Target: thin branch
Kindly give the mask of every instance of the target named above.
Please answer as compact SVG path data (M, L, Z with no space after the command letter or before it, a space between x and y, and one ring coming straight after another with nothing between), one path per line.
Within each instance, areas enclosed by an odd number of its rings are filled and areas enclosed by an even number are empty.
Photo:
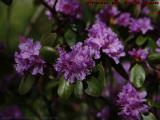
M58 0L55 0L53 7L54 11L55 10L55 6L56 6Z
M28 26L27 27L25 31L25 36L28 36L30 33L32 29L32 27L36 22L39 18L44 9L44 7L43 6L39 6L33 15Z
M53 6L53 8L47 4L44 0L40 0L43 5L51 12L52 16L55 20L55 22L61 23L60 22L60 21L58 17L57 18L57 14L55 8L56 5L58 0L55 0L55 2Z
M54 15L54 11L53 8L48 5L44 0L40 0L43 5L53 14L51 15Z

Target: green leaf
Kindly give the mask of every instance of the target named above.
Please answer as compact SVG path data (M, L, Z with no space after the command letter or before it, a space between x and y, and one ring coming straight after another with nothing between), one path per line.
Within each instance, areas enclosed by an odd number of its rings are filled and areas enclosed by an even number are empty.
M150 113L147 115L143 115L142 113L142 116L143 120L157 120L155 116L153 115L155 114Z
M149 61L153 62L152 61L154 62L155 61L160 61L160 54L158 53L151 53L148 57Z
M137 64L133 66L130 73L130 79L133 84L138 88L140 88L143 84L145 80L146 76L145 71L141 65Z
M29 92L31 89L33 85L34 81L34 77L31 75L27 75L29 76L25 76L21 79L20 84L18 89L19 93L19 94L23 95Z
M88 87L85 91L86 93L87 94L91 96L96 96L94 97L99 96L101 95L101 91L102 91L101 87L99 83L101 81L97 81L99 80L94 77L91 78L91 79L87 81Z
M76 36L73 31L69 30L64 34L65 39L69 46L73 46L75 44L76 40Z
M102 92L105 82L105 74L104 69L102 65L102 63L98 64L96 67L96 72L97 70L95 77L92 76L91 79L90 78L87 82L88 86L86 90L85 89L86 94L93 96L100 96Z
M13 1L14 0L0 0L7 5L11 5Z
M155 108L160 109L160 102L156 102L150 99L148 101L148 105Z
M74 94L79 98L81 98L83 94L83 85L82 81L77 81L74 87Z
M99 71L98 80L102 82L102 86L105 80L105 74L104 69L102 63L101 63L97 65L97 70Z
M73 91L73 85L71 84L63 78L61 78L58 89L58 95L64 100L68 99L71 95Z
M52 63L57 59L58 55L57 51L51 47L47 46L43 46L45 47L41 48L40 53L43 59L48 62L51 63Z
M41 118L42 118L46 115L48 115L48 107L46 103L47 102L46 99L45 99L41 97L37 97L37 99L34 99L33 103L32 101L32 106L33 108L39 116Z
M138 38L137 36L136 43L138 46L142 46L147 40L147 37L139 36Z
M60 81L51 80L46 84L45 89L47 91L49 91L58 86L59 82Z
M150 48L151 48L151 52L153 52L156 48L157 47L155 42L151 37L149 40L148 38L147 47Z
M57 40L56 41L57 35L56 33L49 33L47 34L43 36L42 35L41 42L43 46L54 46L55 45Z

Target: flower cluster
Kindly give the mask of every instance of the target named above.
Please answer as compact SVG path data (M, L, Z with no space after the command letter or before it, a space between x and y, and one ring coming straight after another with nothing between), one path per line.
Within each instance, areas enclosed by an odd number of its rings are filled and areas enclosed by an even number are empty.
M26 72L30 70L32 71L32 75L36 75L39 74L43 75L43 70L45 63L41 58L39 52L40 52L40 48L41 48L40 42L36 42L34 43L32 39L28 38L29 39L25 38L21 38L20 44L19 47L20 51L15 53L15 63L16 61L15 67L17 72L22 75Z
M106 21L113 17L114 17L119 14L119 11L116 6L109 5L105 5L107 6L104 6L104 8L100 10L100 11L96 16L96 18L102 21Z
M91 73L91 69L95 66L95 62L94 62L90 53L90 49L86 46L83 46L83 43L80 42L73 46L71 52L68 52L68 53L61 48L59 48L59 52L60 56L57 61L57 62L54 66L56 71L62 74L64 74L64 78L70 82L71 83L73 83L78 80L84 80L88 74L89 75Z
M131 32L142 32L142 34L147 34L145 33L149 30L153 30L153 27L152 27L150 19L146 17L142 18L136 19L132 19L130 24L129 28Z
M78 0L59 0L56 5L56 11L61 12L67 15L73 16L77 18L81 18L81 11L80 4L76 1Z
M146 60L148 56L149 52L149 49L143 49L139 48L137 51L135 48L133 49L132 50L128 52L130 56L131 55L134 59L135 58L136 61L141 61L142 62Z
M142 32L142 34L146 34L148 32L146 31L153 30L153 26L151 25L151 21L150 19L146 17L135 19L131 17L130 13L122 13L115 19L116 23L117 24L121 26L128 27L129 27L130 32L137 33Z
M66 15L72 16L78 18L76 19L80 19L82 17L81 14L81 9L80 5L77 0L58 0L55 6L55 10L58 12L60 12ZM49 6L53 7L54 3L55 5L55 0L46 0L46 2L47 2ZM46 12L46 16L47 15L50 20L52 16L52 15L50 11L47 10Z
M102 52L103 52L113 59L114 59L114 60L117 64L119 63L119 59L120 57L125 56L124 47L120 41L116 33L113 32L111 28L107 27L102 21L98 20L97 20L95 24L89 29L89 32L88 37L85 43L92 49L92 53L93 53L96 59L100 58L100 51L102 48Z
M141 116L141 112L142 113L148 112L148 107L145 103L146 101L145 96L146 98L146 92L138 92L132 85L128 83L127 85L123 86L122 90L118 95L119 98L117 102L118 102L119 106L121 106L121 110L122 110L119 114L123 116L124 118L124 119L128 120L128 117L131 120L140 120Z
M127 27L130 23L131 22L130 19L131 21L130 13L123 13L119 15L116 19L116 24L120 25L121 26Z

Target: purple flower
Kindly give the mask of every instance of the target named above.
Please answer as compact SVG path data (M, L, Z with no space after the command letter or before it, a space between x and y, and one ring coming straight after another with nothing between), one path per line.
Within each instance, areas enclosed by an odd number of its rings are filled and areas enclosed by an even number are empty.
M141 113L149 112L148 111L148 106L145 104L146 100L145 98L147 94L145 93L147 92L140 92L135 89L132 85L128 83L127 85L123 86L122 91L118 94L118 98L119 98L117 101L118 105L121 106L121 112L119 112L119 115L122 115L123 118L127 120L128 120L129 117L130 119L131 120L140 120L141 118Z
M62 12L64 14L68 15L73 16L79 19L80 17L81 19L81 10L80 5L77 0L58 0L57 4L56 5L56 11L58 12Z
M20 51L15 53L15 63L16 61L15 67L17 72L22 75L26 72L31 71L32 71L32 75L36 75L39 74L43 75L43 70L45 62L42 60L39 54L40 49L41 47L40 42L33 42L33 40L29 38L28 39L26 38L21 38L21 43L20 41L19 47Z
M144 7L142 10L142 13L147 15L148 14L150 13L150 9L148 7Z
M125 56L124 47L120 41L117 35L117 34L114 33L111 28L107 27L102 21L98 20L97 20L95 24L93 25L92 26L89 30L88 38L85 43L85 44L92 49L92 54L94 54L95 58L96 59L100 58L100 51L102 48L102 52L103 52L113 59L114 59L114 60L118 65L119 61L119 58L123 56Z
M149 53L149 49L143 49L139 48L137 51L135 48L128 52L129 56L130 54L134 59L135 57L136 61L145 61L147 58Z
M60 56L57 61L57 62L54 66L56 71L60 73L60 74L64 74L64 78L70 82L71 83L73 83L78 80L84 80L88 74L89 76L91 72L91 69L95 66L95 62L93 60L91 55L90 54L90 50L87 46L83 46L81 42L80 42L73 46L71 52L67 52L60 48L59 47L59 52Z
M96 16L96 18L102 21L106 21L110 20L110 18L114 17L119 14L119 11L116 6L108 5L107 5L102 9L100 11Z
M147 34L145 33L149 30L153 30L153 26L151 24L151 20L149 18L145 17L144 18L134 19L132 19L130 23L129 28L131 32L142 32L142 34Z
M97 117L102 120L108 120L110 116L110 110L108 106L104 107L101 111L97 113Z
M160 52L160 37L156 42L158 48L156 48L156 50L159 54Z
M121 15L116 18L116 23L121 26L127 27L130 23L131 17L130 18L130 13L121 13L123 14L119 14Z
M6 108L2 111L0 113L0 119L3 120L23 120L23 116L22 112L18 106L16 105L12 105L14 106L10 106Z

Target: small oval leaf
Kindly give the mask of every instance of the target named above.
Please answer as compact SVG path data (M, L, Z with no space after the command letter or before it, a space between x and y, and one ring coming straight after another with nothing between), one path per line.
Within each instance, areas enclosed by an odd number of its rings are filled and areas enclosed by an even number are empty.
M57 41L56 38L57 40L57 34L55 33L49 33L47 34L42 36L41 40L41 44L44 46L55 46Z
M160 62L160 54L158 53L153 53L149 55L148 58L150 62L156 62L154 61Z
M143 84L145 80L146 76L145 71L141 65L137 64L133 66L130 73L130 81L138 88L140 88Z
M142 46L147 40L147 38L142 36L139 36L138 38L137 36L136 43L138 46Z
M69 30L64 34L64 36L66 40L66 41L70 47L74 45L76 41L76 36L73 31Z
M143 115L142 113L142 116L143 120L157 120L155 116L153 115L155 114L150 113L147 115Z
M68 99L71 95L73 91L73 85L71 84L63 78L61 78L58 89L58 94L61 98L65 100Z
M18 89L19 93L19 94L23 95L29 92L31 89L33 85L34 81L34 77L32 75L28 75L26 78L26 76L21 79L20 84Z
M49 63L52 63L57 59L58 55L57 51L53 49L54 48L47 46L43 46L45 47L41 48L40 53L43 59Z
M91 78L91 79L87 81L88 86L86 90L85 89L85 93L91 96L100 96L102 91L101 86L99 83L101 81L97 81L99 80L94 77Z
M79 98L81 98L83 94L83 85L82 81L77 81L74 87L74 94Z
M102 63L100 63L97 65L97 69L99 72L98 80L101 81L102 84L102 86L105 80L105 74L104 69Z

